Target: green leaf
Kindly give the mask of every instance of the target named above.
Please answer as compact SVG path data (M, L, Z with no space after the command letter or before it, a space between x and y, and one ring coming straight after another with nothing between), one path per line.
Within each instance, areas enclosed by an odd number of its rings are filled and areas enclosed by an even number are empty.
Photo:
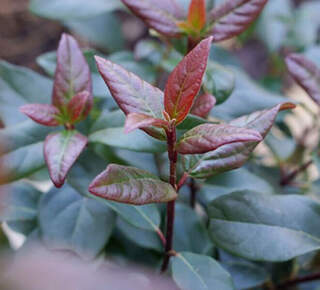
M166 151L166 144L163 142L154 139L154 138L150 137L143 132L139 131L135 131L125 135L123 127L117 127L115 128L109 128L97 131L89 136L89 141L95 143L99 143L114 147L140 152L144 152L155 153L162 152Z
M320 214L320 204L307 197L295 195L276 196L272 195L266 195L250 191L244 192L235 192L215 199L209 206L210 228L211 238L215 244L225 250L234 254L250 260L275 262L286 261L309 252L320 249L320 232L317 221Z
M26 68L13 65L3 61L0 61L0 100L1 104L0 111L1 121L7 126L15 125L27 119L22 113L19 113L18 108L27 103L49 103L52 90L52 82L48 79Z
M225 271L214 259L208 256L200 255L195 254L187 252L177 253L177 256L172 257L172 275L174 280L177 284L182 290L212 290L216 289L223 290L230 290L235 289L230 274Z
M144 170L132 167L123 166L115 164L109 164L105 171L99 174L92 182L89 187L89 192L102 198L128 204L141 205L152 203L168 202L176 199L177 195L176 190L168 183L162 181L154 175Z
M45 243L50 249L69 250L83 256L91 258L95 256L101 251L108 241L112 231L115 221L115 215L108 207L94 200L82 196L69 185L65 185L62 189L58 190L54 188L48 193L44 195L40 202L39 219L42 236Z
M93 17L103 13L112 11L123 7L121 1L115 0L93 0L89 2L85 0L54 0L50 1L42 0L32 0L29 5L29 9L36 15L56 20L63 20L80 19Z

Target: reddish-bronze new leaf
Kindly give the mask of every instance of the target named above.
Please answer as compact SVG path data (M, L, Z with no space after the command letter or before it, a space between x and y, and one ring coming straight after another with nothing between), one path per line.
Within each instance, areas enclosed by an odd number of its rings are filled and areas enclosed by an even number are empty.
M173 71L170 75L165 90L165 95L164 99L165 109L171 119L176 119L177 124L182 122L188 114L192 106L194 99L197 95L201 87L202 79L206 69L208 57L210 50L212 39L211 37L202 41L186 56L182 60Z
M177 25L177 21L185 16L182 8L178 6L175 0L121 0L131 11L133 13L145 21L148 26L156 30L161 34L172 37L180 35L180 31Z
M70 101L67 106L67 110L70 122L72 124L78 121L79 121L85 117L84 114L86 110L86 108L90 95L90 93L86 91L79 93L73 97Z
M64 184L67 174L78 157L84 149L87 144L87 138L79 133L69 130L70 131L65 131L48 135L45 140L44 147L44 155L49 171L50 177L52 181L56 187L60 187Z
M52 102L56 107L61 108L67 105L71 98L82 91L86 91L90 93L84 115L88 114L92 106L93 100L91 75L89 67L76 41L71 35L63 34L60 41L57 53L57 65L55 75Z
M213 26L210 33L213 37L214 42L222 41L233 37L243 32L258 16L264 7L268 0L227 0L219 6L213 9L208 15L209 21L211 21Z
M206 23L206 5L205 0L192 0L189 7L188 20L188 24L192 27L198 31L201 31L202 27L203 29Z
M320 70L313 62L306 58L302 55L294 53L289 55L286 59L286 64L288 69L290 73L297 83L303 87L303 88L318 105L320 105Z
M55 106L47 104L27 104L20 107L20 111L36 122L42 125L49 126L57 126L60 124L59 123L56 118L59 114L60 113L58 109Z
M127 116L124 128L125 129L125 133L128 133L136 129L152 127L153 126L161 128L165 128L168 126L168 122L164 120L160 119L157 119L144 114L135 113L131 113Z
M216 101L215 97L210 94L206 93L203 94L198 96L195 101L193 105L191 110L191 114L204 118L206 118L210 112L213 107L215 106L216 102Z

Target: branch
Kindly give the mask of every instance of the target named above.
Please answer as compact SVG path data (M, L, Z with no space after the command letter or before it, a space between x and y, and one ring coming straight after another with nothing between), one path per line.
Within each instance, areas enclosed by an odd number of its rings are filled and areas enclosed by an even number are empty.
M289 184L292 181L300 174L306 170L313 162L313 160L309 160L309 161L305 163L295 170L286 176L283 177L280 183L280 185L284 186Z
M301 277L299 277L285 281L277 285L276 288L277 290L284 289L289 289L287 288L295 285L304 283L317 280L320 280L320 272L317 273L315 273Z

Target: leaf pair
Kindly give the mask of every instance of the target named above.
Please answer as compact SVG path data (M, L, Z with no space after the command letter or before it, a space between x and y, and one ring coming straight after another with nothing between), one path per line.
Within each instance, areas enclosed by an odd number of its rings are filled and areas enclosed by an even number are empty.
M183 8L178 5L175 1L137 0L122 0L123 3L136 15L144 20L148 26L156 30L161 34L171 37L179 36L185 33L194 38L204 38L210 35L214 36L212 40L216 42L225 40L240 34L255 20L262 10L267 2L267 0L228 0L206 13L205 0L192 0L189 7L188 16L183 12Z
M91 76L89 67L75 39L69 35L63 34L59 44L57 55L57 65L55 74L53 91L52 96L52 104L28 104L21 107L20 111L36 122L46 126L55 126L64 125L67 130L59 133L54 133L47 136L44 145L44 152L45 160L48 166L50 176L56 187L61 187L64 183L67 174L74 163L87 144L87 138L74 130L74 124L86 118L90 111L93 103L92 86Z

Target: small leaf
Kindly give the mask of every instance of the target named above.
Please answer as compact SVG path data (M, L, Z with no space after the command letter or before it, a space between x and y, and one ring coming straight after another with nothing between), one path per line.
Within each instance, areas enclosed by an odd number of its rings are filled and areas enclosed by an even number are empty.
M210 33L213 37L213 41L216 42L228 39L238 35L248 28L248 27L258 16L264 7L268 0L227 0L219 6L215 8L210 12L208 16L209 20L213 21L213 27Z
M210 94L206 93L203 94L197 97L193 105L191 110L191 114L204 118L206 118L209 114L211 110L215 105L216 104L216 100L215 97Z
M124 128L125 129L125 133L128 133L137 129L141 128L145 128L153 126L161 128L166 127L167 127L168 123L167 121L160 119L153 118L147 115L136 113L131 113L127 115L127 116Z
M57 53L57 65L55 73L52 101L53 105L59 108L66 106L73 96L81 92L86 91L90 93L90 95L85 113L86 116L91 109L93 101L92 92L92 85L90 69L76 41L71 35L63 34L60 41Z
M303 87L303 88L318 105L320 105L320 69L316 66L317 65L302 55L300 54L291 54L286 57L286 61L287 67L290 73L297 83Z
M155 176L146 171L131 167L122 166L114 164L110 164L105 171L96 177L89 187L89 191L93 194L106 199L129 204L140 205L161 202L166 202L174 200L177 198L177 194L175 190L171 185L160 180Z
M200 255L187 252L181 252L172 258L172 275L174 280L181 289L186 290L206 290L210 289L229 290L235 290L230 274L225 270L212 258L208 256Z
M60 187L63 185L67 175L72 166L86 146L87 144L87 138L79 133L75 131L65 131L58 133L53 133L47 136L45 140L44 147L44 152L45 160L47 164L49 171L50 177L56 187Z
M49 126L59 126L59 122L57 121L56 116L58 116L60 112L59 111L55 106L47 104L27 104L20 107L20 111L36 122L42 125Z
M159 32L161 34L172 37L177 36L181 33L176 23L178 19L184 15L180 12L184 10L177 5L176 1L166 0L160 0L162 1L154 0L121 0L131 11L133 13L147 23L147 25Z
M204 124L196 127L185 133L179 141L176 148L177 151L182 154L199 154L214 150L223 145L238 142L258 142L262 140L262 138L258 131L247 129L237 127L224 124L220 125L210 124Z
M196 29L197 31L201 31L204 27L206 23L206 4L205 0L192 0L189 6L188 20L188 24L190 24L192 28Z
M79 93L72 97L72 98L68 104L67 107L68 116L71 123L73 124L80 120L84 118L84 114L87 108L88 103L90 95L90 93L86 91Z
M200 42L187 56L186 55L176 67L170 75L165 90L165 96L164 98L165 110L169 115L171 119L176 119L176 123L181 123L187 116L192 106L193 102L201 87L202 79L206 69L208 57L210 50L212 38L208 38Z

